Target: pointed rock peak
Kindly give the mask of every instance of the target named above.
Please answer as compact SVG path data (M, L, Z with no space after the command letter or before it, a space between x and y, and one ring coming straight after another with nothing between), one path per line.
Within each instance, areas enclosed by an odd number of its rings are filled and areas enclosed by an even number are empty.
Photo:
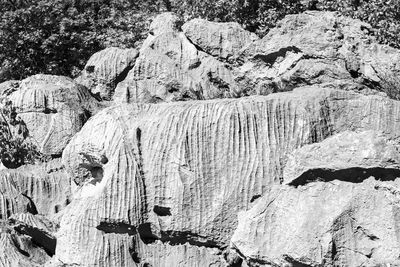
M171 12L165 12L155 17L150 26L149 30L151 34L155 36L168 32L179 32L183 23L181 19L175 14Z

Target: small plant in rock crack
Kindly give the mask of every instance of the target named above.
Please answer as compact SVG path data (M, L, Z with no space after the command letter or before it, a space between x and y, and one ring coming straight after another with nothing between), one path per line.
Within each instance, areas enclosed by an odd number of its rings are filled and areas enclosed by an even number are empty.
M48 159L38 151L35 145L28 141L29 132L24 122L18 117L14 107L12 105L11 101L3 101L0 105L0 162L7 168L16 168L24 164L33 164L37 162L45 161Z

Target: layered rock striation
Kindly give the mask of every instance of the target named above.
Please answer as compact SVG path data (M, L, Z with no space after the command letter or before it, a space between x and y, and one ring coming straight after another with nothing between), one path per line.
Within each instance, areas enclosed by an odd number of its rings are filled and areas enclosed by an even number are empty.
M399 266L400 244L399 238L400 102L396 100L398 94L399 50L376 43L369 25L331 12L307 12L288 16L262 39L232 23L217 23L196 19L183 24L173 13L162 14L153 21L148 38L139 50L120 50L111 48L94 55L77 81L53 76L33 76L21 82L0 85L1 95L12 100L34 136L41 141L41 151L53 155L62 153L62 159L45 164L0 171L0 214L3 225L0 243L0 261L4 266L231 266ZM95 114L86 122L92 107L99 105L89 92L111 105ZM52 116L51 131L37 127L40 121L29 116ZM55 116L60 113L68 117L66 123Z

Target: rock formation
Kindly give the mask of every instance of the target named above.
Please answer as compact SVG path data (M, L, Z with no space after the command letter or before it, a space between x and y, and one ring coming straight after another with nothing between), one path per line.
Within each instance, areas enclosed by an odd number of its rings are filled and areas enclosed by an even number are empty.
M50 155L60 155L66 145L75 133L77 133L89 117L93 108L95 107L95 101L84 87L79 85L70 78L60 76L44 75L35 75L21 81L17 90L13 91L6 99L11 100L19 116L26 125L30 136L41 152Z
M112 98L115 88L120 81L124 80L128 72L134 65L138 52L134 49L121 49L113 47L112 48L108 48L96 53L90 58L80 76L75 80L79 83L87 87L93 95L98 95L99 99L109 100Z
M398 97L399 51L376 43L369 25L331 12L308 12L288 16L262 40L233 23L218 23L195 19L184 24L172 13L162 14L153 21L148 38L139 50L104 50L93 56L78 80L110 105L96 114L90 112L97 103L83 86L67 78L51 76L34 76L20 82L15 90L8 84L0 84L0 94L11 100L45 153L63 157L42 165L24 166L14 170L0 170L0 214L3 224L0 242L0 263L6 266L210 266L229 267L252 266L398 266L400 251L400 197L400 103ZM57 114L68 116L62 121Z

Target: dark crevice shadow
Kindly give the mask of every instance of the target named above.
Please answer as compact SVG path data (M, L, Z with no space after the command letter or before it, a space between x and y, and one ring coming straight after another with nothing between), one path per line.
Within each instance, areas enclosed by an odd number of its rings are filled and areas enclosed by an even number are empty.
M354 183L360 183L372 176L376 179L382 181L390 181L394 180L398 177L400 177L400 170L391 168L367 168L353 167L355 168L341 169L343 170L319 169L315 169L309 170L305 172L300 176L288 184L291 186L298 187L312 182L319 181L327 182L337 180Z
M119 222L114 223L110 222L100 222L100 224L95 228L106 233L126 234L130 235L134 235L138 232L137 231L136 227L125 223Z

